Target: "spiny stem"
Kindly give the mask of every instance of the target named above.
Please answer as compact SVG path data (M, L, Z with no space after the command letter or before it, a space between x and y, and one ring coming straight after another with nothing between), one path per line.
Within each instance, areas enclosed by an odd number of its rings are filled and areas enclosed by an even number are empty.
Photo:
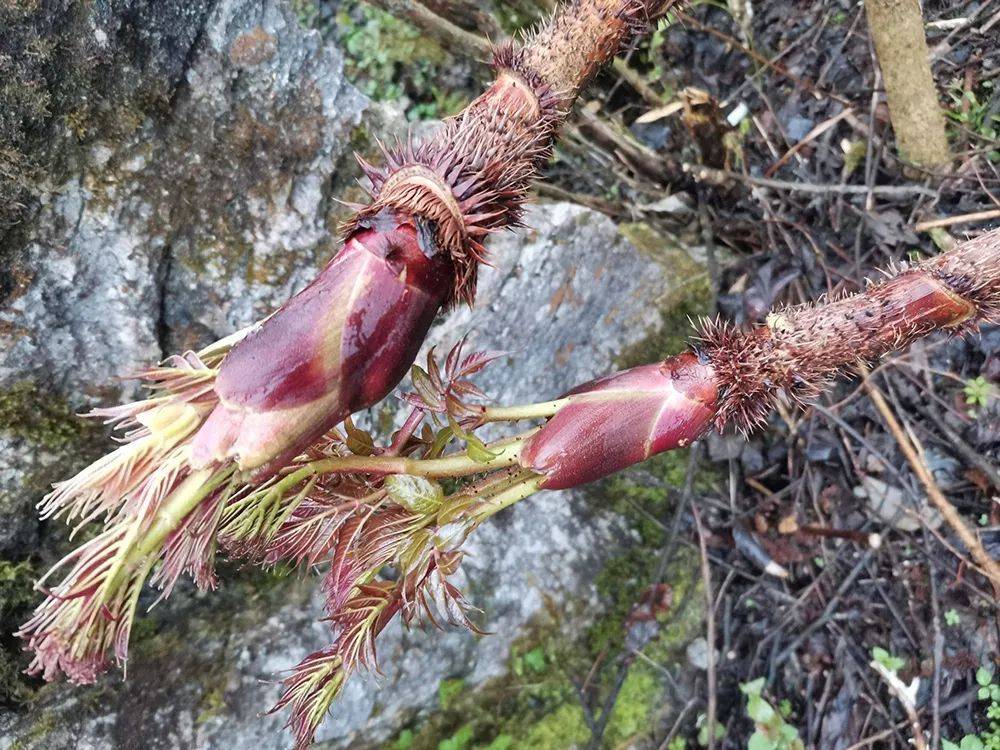
M716 423L720 427L729 422L746 431L765 421L781 392L798 402L816 397L831 379L858 361L871 362L936 330L964 331L977 324L1000 322L1000 230L995 230L963 243L950 251L912 265L890 270L889 278L848 297L772 311L765 324L743 330L712 322L703 327L699 350L709 360L722 393Z

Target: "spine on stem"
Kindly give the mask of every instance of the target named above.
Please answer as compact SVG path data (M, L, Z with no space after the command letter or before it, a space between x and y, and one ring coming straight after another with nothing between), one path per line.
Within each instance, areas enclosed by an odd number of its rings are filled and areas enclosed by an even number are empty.
M454 265L455 277L452 299L473 302L478 265L487 259L484 240L491 232L518 225L529 185L550 155L555 136L582 87L623 47L646 28L651 18L671 4L670 0L574 0L560 7L549 22L520 42L510 42L497 49L493 62L497 74L494 83L459 115L449 119L431 139L419 145L408 144L385 152L385 165L378 168L358 158L372 184L372 202L345 225L348 234L387 207L418 216L430 223L436 244L447 253Z
M933 258L889 270L887 278L858 293L837 299L772 311L764 324L743 330L712 321L701 326L699 350L710 363L722 394L715 422L719 429L730 423L746 432L763 423L780 396L799 404L818 395L832 379L859 362L870 363L893 351L901 349L935 330L965 332L980 324L1000 322L1000 230L994 230Z
M889 270L886 279L850 296L775 310L762 325L741 328L713 321L703 323L694 349L656 364L637 367L578 387L565 396L553 417L526 441L521 453L521 465L545 476L541 488L560 489L601 478L663 451L684 446L713 427L721 430L729 424L746 433L764 423L780 397L798 405L820 394L832 379L854 365L874 361L936 330L964 333L980 324L1000 322L1000 230L994 230L930 260Z

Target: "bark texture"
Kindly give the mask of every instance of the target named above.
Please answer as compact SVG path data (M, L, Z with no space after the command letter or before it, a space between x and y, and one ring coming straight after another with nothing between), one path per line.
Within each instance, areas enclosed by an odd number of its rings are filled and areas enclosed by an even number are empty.
M919 0L866 0L865 5L870 32L874 42L884 82L893 127L900 156L921 167L935 169L945 168L950 160L944 120L932 74Z

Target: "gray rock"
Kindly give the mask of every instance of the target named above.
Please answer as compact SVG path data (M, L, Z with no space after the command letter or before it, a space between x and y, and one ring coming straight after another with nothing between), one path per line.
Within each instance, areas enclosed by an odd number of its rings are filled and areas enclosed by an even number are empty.
M558 204L534 208L528 214L528 224L542 229L501 237L492 245L497 268L483 270L478 308L454 310L436 325L427 344L443 351L468 332L470 346L507 349L511 355L487 369L479 382L505 404L549 398L577 383L611 370L616 354L657 328L661 317L654 300L677 289L660 263L639 254L606 218L578 206ZM71 747L85 739L94 747L113 746L141 737L149 748L278 748L286 746L281 716L256 716L276 699L278 673L329 641L328 629L314 620L322 607L307 584L282 586L281 595L253 612L236 606L228 593L202 598L193 624L190 603L170 601L160 607L165 644L179 651L148 658L141 647L130 665L129 681L121 685L111 678L99 688L49 690L46 710L59 716L58 731L46 734L44 748ZM484 611L484 625L495 634L478 640L468 633L404 631L396 624L384 634L379 648L385 677L352 680L319 737L337 748L389 737L406 719L436 706L439 681L461 675L472 686L504 673L511 644L546 601L572 603L567 628L582 627L596 602L593 581L606 559L628 541L628 532L611 513L592 515L579 492L544 493L510 510L480 530L470 543L464 574L473 603ZM76 706L90 695L101 695L101 710L79 713ZM31 717L13 720L4 736L11 738L28 729ZM208 688L192 674L212 674L224 665L223 674ZM205 717L205 700L213 689L221 709ZM214 606L235 618L230 624L213 621ZM150 738L149 726L170 730Z
M170 57L168 44L153 43L165 75L177 80L167 116L150 115L125 140L94 144L78 172L44 199L23 234L17 290L0 313L0 399L27 384L33 399L51 399L46 419L0 425L0 509L7 514L0 540L0 554L15 558L36 546L39 529L31 510L45 485L93 456L95 440L69 417L70 411L135 395L135 385L114 379L175 350L202 345L260 317L302 286L334 250L336 210L331 199L356 173L347 160L354 126L380 116L343 77L342 56L330 42L299 26L285 1L222 0L206 14L152 14L145 32L154 41L167 31L190 41ZM141 625L125 683L113 675L92 688L45 687L28 710L0 712L0 750L83 748L287 748L282 715L258 716L277 698L279 673L330 640L312 580L268 582L229 570L220 592L203 596L184 586ZM530 230L493 238L494 269L484 269L476 309L458 308L438 320L430 339L442 353L467 333L471 347L508 350L478 381L486 391L505 403L543 400L613 368L616 357L661 327L661 305L681 299L687 282L664 268L664 260L684 252L660 247L655 256L636 250L609 219L581 207L559 204L536 207L526 215ZM389 738L402 724L436 707L439 680L460 675L472 687L505 673L511 645L547 604L564 609L567 635L586 624L597 602L593 582L605 561L632 538L626 526L610 512L594 511L579 493L544 493L500 515L473 538L464 567L465 587L493 635L481 639L464 632L427 632L390 627L379 646L384 676L353 679L319 737L333 747L356 747ZM107 28L114 9L98 1L94 8L96 30ZM398 421L401 404L392 399L380 408ZM184 23L199 26L197 35L186 34Z
M342 54L317 33L301 28L287 2L252 3L232 0L217 4L209 14L170 11L170 2L149 10L150 66L162 72L164 89L176 83L169 117L148 117L126 140L94 144L81 171L45 196L24 234L23 247L4 251L19 262L0 271L14 291L0 308L0 397L23 384L34 384L53 399L70 402L75 410L139 394L134 381L117 379L168 354L209 341L262 316L304 285L333 250L334 209L329 199L331 189L355 176L349 138L368 103L344 78ZM18 489L31 480L31 492L58 477L47 471L50 464L11 444L0 458L0 508L24 511L37 499ZM0 533L0 555L29 549L34 537L28 523L14 539ZM95 26L109 28L116 9L99 3L93 8ZM195 46L170 47L170 39L193 36L200 39ZM0 433L6 442L19 436Z

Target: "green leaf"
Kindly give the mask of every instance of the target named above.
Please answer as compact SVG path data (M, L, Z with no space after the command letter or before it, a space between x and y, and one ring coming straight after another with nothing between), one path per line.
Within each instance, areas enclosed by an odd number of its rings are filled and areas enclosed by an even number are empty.
M785 719L789 718L791 716L793 708L790 700L786 698L780 701L778 706L778 710L781 716Z
M761 693L766 682L766 677L761 677L751 681L740 685L740 689L745 695L749 696L754 695L759 696Z
M509 750L513 744L513 736L506 734L500 734L488 745L487 745L481 750Z
M985 746L982 740L977 735L966 735L961 741L959 746L960 750L985 750Z
M960 618L957 612L953 607L945 612L944 617L946 625L951 626L957 626L960 622Z
M897 672L905 666L905 662L903 659L893 655L884 649L879 647L874 647L871 652L874 660L891 672Z
M488 450L483 442L473 435L469 434L466 438L468 455L475 461L482 463L486 463L496 458L498 454L492 452Z
M414 365L411 369L411 381L413 386L417 393L430 408L435 409L441 409L443 405L439 392L432 382L430 377L426 371L418 365Z
M442 709L448 710L454 700L465 688L465 681L460 678L456 679L448 679L444 680L439 684L438 693L439 703Z
M409 750L413 743L414 739L414 732L410 729L404 729L399 734L393 746L393 750Z
M980 667L976 673L976 683L982 687L988 687L992 684L993 678L992 672L985 667Z
M777 743L762 733L757 730L749 739L747 746L747 750L775 750Z
M797 729L793 725L785 723L781 727L779 731L781 736L786 742L790 743L799 738Z
M523 655L524 664L534 672L541 672L545 671L546 661L543 648L539 646L529 651Z
M423 477L407 475L391 475L385 479L385 487L391 499L408 510L423 515L428 515L436 511L442 503L445 495L442 487L438 483Z
M457 731L452 737L442 740L438 744L438 750L465 750L471 738L472 730L467 724Z
M759 724L767 725L775 718L776 713L769 703L759 696L751 696L748 701L747 712L748 716L754 721Z
M368 432L355 426L351 418L349 416L344 422L344 426L346 434L346 446L354 455L369 456L374 453L374 439Z

